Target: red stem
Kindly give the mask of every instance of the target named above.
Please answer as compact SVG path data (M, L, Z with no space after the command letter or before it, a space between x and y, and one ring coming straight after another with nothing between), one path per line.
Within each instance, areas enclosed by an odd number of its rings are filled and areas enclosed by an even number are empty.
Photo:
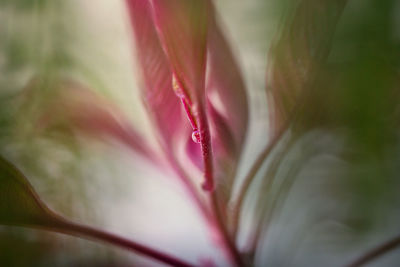
M173 169L178 176L187 193L194 203L198 208L203 216L206 220L208 223L211 219L211 215L205 204L202 200L199 195L199 193L196 189L195 186L188 177L188 176L176 161L176 159L171 155L172 156L168 159Z
M200 131L200 142L204 164L204 176L205 180L202 186L204 190L209 192L209 197L212 215L213 215L212 221L214 226L217 230L223 243L223 248L226 253L228 258L232 261L232 263L238 266L242 266L241 257L234 243L230 238L227 230L224 224L219 208L215 190L214 189L213 164L211 141L207 118L203 108L199 108L197 111L198 124Z
M205 220L208 224L211 230L214 229L218 230L219 237L223 243L223 248L228 258L232 263L238 266L242 266L240 255L231 239L230 239L225 227L219 210L215 193L210 193L210 199L211 213L209 211L201 200L194 186L190 181L186 173L182 169L173 157L170 154L169 161L170 163L177 175L178 175L188 194L199 209Z
M234 264L237 266L243 266L243 264L240 253L239 253L234 242L230 237L228 232L223 222L219 207L218 208L218 203L216 195L214 190L214 192L210 193L210 203L213 211L215 227L219 230L220 237L224 244L225 253L227 256L232 262L232 264Z
M200 133L201 148L204 165L204 181L201 187L206 191L212 192L214 189L213 166L212 150L211 143L210 131L209 130L207 118L205 112L204 114L204 109L200 108L198 111L198 117Z
M354 261L348 265L345 266L349 267L358 267L366 264L372 261L386 253L394 249L398 246L400 245L400 236L398 236L386 242L371 250L364 254Z
M78 224L68 221L62 217L57 215L53 215L52 221L47 227L41 225L37 226L37 228L65 234L87 239L92 240L98 240L107 243L138 253L142 254L148 257L172 266L187 267L191 267L195 266L191 264L167 254L141 244L136 242L114 234L87 226Z
M170 163L174 170L180 178L180 180L183 184L188 194L199 209L205 220L209 226L211 230L215 229L218 231L219 237L223 243L223 248L228 259L238 266L242 266L240 255L235 246L235 245L229 237L228 233L224 225L218 206L216 197L215 192L209 194L210 198L211 213L209 211L201 200L194 186L190 181L186 173L181 169L179 165L174 159L170 157Z

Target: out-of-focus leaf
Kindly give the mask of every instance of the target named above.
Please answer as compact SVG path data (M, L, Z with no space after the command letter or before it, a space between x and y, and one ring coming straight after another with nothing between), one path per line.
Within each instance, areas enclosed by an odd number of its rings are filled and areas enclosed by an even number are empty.
M151 160L156 160L154 154L147 144L133 126L128 119L120 109L108 101L82 85L76 82L70 81L62 81L57 84L57 92L48 98L45 110L40 112L39 123L42 129L53 126L65 128L97 138L107 138L111 137L132 149L140 155Z
M208 61L207 94L210 98L214 93L218 99L218 103L213 103L221 117L229 127L232 133L237 151L240 151L242 145L247 131L248 117L248 107L246 91L241 71L237 63L233 52L224 36L222 31L216 20L216 12L212 9L210 13L209 20L208 51ZM221 136L218 138L222 139L225 137Z
M365 232L380 223L376 220L385 217L397 193L393 188L397 188L398 118L398 87L398 38L393 37L393 8L398 4L394 1L377 2L373 1L351 2L355 4L346 10L335 28L346 1L305 1L300 2L291 21L284 27L282 35L272 50L271 76L269 82L269 94L272 105L271 112L275 119L272 126L276 133L289 118L289 122L295 122L293 129L302 128L301 136L293 135L290 141L298 143L316 128L326 128L333 138L334 155L347 164L339 169L340 174L332 176L332 180L340 184L340 190L334 192L342 195L338 198L351 196L346 205L346 214L342 218L346 225L357 231ZM311 136L311 145L307 144L300 152L295 153L291 162L271 156L270 165L262 182L270 188L280 179L279 173L273 173L274 166L282 165L282 170L304 166L308 155L302 154L323 140L323 135ZM262 186L258 208L265 208L265 203L273 203L273 198L278 204L278 197L270 193ZM317 153L325 155L329 153L329 145L323 142ZM330 175L337 170L323 167L323 171ZM315 170L303 168L302 173L311 174ZM260 227L267 224L268 221L259 220ZM289 173L288 179L293 179L296 175ZM264 235L257 231L257 238ZM344 206L339 206L342 213ZM333 187L327 191L335 191Z
M218 111L211 102L208 102L207 110L210 118L211 130L212 137L213 141L213 145L216 151L215 152L216 160L220 160L232 163L236 162L238 156L238 145L235 140L233 133L226 120ZM231 167L235 167L233 164Z
M217 21L216 12L213 5L210 10L209 23L208 48L208 60L207 95L209 100L207 109L210 120L212 140L215 162L215 176L220 188L219 195L222 199L222 203L226 203L230 193L233 184L233 180L241 152L247 130L248 116L248 110L247 97L244 83L240 69Z
M74 223L51 211L41 200L27 180L25 176L13 165L0 156L0 224L7 225L41 228L52 231L89 239L94 239L121 247L147 256L173 266L191 266L191 265L173 257L135 242L94 228Z
M314 79L329 54L333 37L336 29L336 25L344 7L346 0L323 1L311 0L302 0L298 5L293 15L293 19L288 20L277 40L273 44L271 48L271 62L269 68L269 77L267 83L267 90L270 114L271 128L274 133L278 132L285 123L295 107L304 102L300 97L310 93Z
M0 224L15 225L22 225L45 226L49 225L54 221L52 214L43 202L42 202L24 176L20 171L2 157L0 157Z
M6 5L15 7L19 8L23 10L28 10L38 8L45 6L48 1L49 0L1 0L0 3L0 5Z
M208 113L210 120L211 135L213 147L214 160L215 164L214 173L215 179L218 184L217 193L218 199L222 208L228 203L236 172L237 165L240 155L240 147L236 142L232 131L224 117L216 110L211 102L209 102L207 108Z
M354 149L347 156L347 160L352 163L352 167L348 175L344 179L354 195L352 206L353 218L349 224L359 231L364 233L372 229L378 218L382 218L393 197L397 195L398 173L397 158L399 138L398 132L399 118L399 98L400 92L398 84L399 78L399 39L393 35L393 29L397 27L397 23L393 19L393 10L398 5L397 1L391 1L377 2L369 0L361 3L349 1L348 6L337 31L337 36L333 45L331 61L335 64L335 69L331 71L330 75L336 78L332 84L332 95L330 104L332 112L343 127L347 130L348 146ZM357 11L359 7L363 7L362 12Z
M167 147L169 152L175 149L177 140L177 133L185 129L188 135L190 135L189 126L186 120L182 115L180 99L175 94L172 87L172 73L170 66L162 49L152 18L150 2L138 0L125 0L127 5L133 29L136 48L136 54L141 68L142 88L141 92L143 96L143 100L148 112L150 113L158 130L159 137L163 141L163 145Z

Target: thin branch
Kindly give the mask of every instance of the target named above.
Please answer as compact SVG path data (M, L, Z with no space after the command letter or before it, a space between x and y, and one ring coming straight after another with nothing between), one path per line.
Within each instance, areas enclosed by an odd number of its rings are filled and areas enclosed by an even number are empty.
M209 202L210 208L206 207L194 185L189 178L189 177L185 172L180 166L180 165L172 155L169 155L169 161L176 174L178 175L179 179L186 190L187 193L191 198L193 202L198 208L206 222L212 235L217 231L220 239L217 241L221 241L222 247L227 257L233 264L237 264L237 266L242 266L241 262L241 258L239 253L236 248L235 245L229 237L228 233L225 228L215 194L215 190L211 193L208 194L210 203Z
M186 172L182 169L180 165L176 160L175 158L169 161L174 171L179 178L179 179L187 193L199 210L205 219L209 220L210 217L210 213L201 197L200 198L199 192L196 188L196 186L189 177Z
M232 208L232 232L234 237L238 236L237 235L239 223L240 214L245 197L248 191L253 180L266 159L270 154L283 135L286 131L288 127L286 125L279 131L260 154L257 158L246 177L245 178L240 190L238 197Z
M394 249L400 245L400 235L388 241L369 251L362 255L351 263L345 266L348 267L357 267L362 266L368 263L389 252Z
M148 257L166 264L171 266L190 267L195 266L175 257L146 246L139 243L114 234L87 226L78 224L68 221L60 216L53 214L54 220L48 227L44 226L36 226L41 229L60 233L74 236L91 240L98 240L107 243L138 253L142 254Z
M271 164L271 166L268 170L261 186L260 187L258 196L256 204L256 210L261 210L261 214L259 215L259 219L256 223L254 227L253 234L249 238L247 246L248 252L253 253L254 255L259 240L263 234L263 230L264 222L268 224L271 219L271 215L274 211L278 202L280 193L283 189L279 190L275 198L271 199L270 206L270 211L266 208L261 209L260 205L261 205L267 201L262 201L262 197L269 195L278 171L281 165L282 161L287 154L291 147L294 139L290 139L283 149L273 160L274 160ZM263 192L263 194L260 193Z
M218 202L215 191L211 193L210 194L210 203L214 217L215 221L214 220L215 226L219 232L222 243L223 242L226 255L227 255L234 265L238 266L243 266L243 264L241 256L235 244L234 240L231 239L222 218L220 210L218 206Z
M193 184L185 172L174 158L170 156L169 161L174 170L179 177L182 183L188 194L199 209L204 218L207 223L212 234L217 231L223 248L228 259L238 266L242 266L241 257L234 244L230 238L223 222L222 218L215 194L215 190L209 193L210 209L207 208L204 204Z

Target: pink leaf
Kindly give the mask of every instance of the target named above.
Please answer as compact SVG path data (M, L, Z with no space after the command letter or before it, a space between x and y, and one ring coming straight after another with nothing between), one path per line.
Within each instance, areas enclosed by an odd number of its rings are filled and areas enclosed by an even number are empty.
M188 137L185 145L186 153L187 156L198 169L203 170L204 166L203 165L201 150L201 149L197 143L193 142L192 137Z
M209 33L208 42L209 66L207 84L207 93L209 97L213 96L218 98L218 103L214 103L214 107L220 105L217 109L231 130L233 135L234 141L239 153L245 137L247 129L248 115L248 108L247 97L244 83L241 72L232 51L217 23L214 9L209 18ZM213 98L210 99L213 103Z
M211 121L211 129L215 159L215 176L219 183L222 187L219 195L223 204L229 197L238 162L241 152L247 129L248 115L248 110L247 97L244 83L240 69L230 48L217 22L216 13L212 7L209 18L208 53L208 60L207 95L209 101L207 110Z
M181 111L180 100L175 94L172 89L172 72L166 57L161 47L154 25L151 12L151 6L149 1L135 0L126 0L131 22L133 29L136 48L136 53L140 66L142 82L143 84L142 89L143 101L147 109L154 121L164 145L171 149L176 137L178 131L181 131L184 123Z
M238 145L235 141L235 139L226 119L218 112L212 103L209 100L208 103L207 108L210 119L211 131L211 135L213 144L214 152L216 160L227 161L224 163L233 163L237 158L239 156L237 152L238 148ZM230 167L235 167L234 165Z
M154 17L159 36L174 73L176 77L180 87L190 103L192 101L204 101L204 90L206 59L207 29L207 17L209 9L208 1L188 0L173 0L169 1L159 0L152 0L154 13Z
M193 129L196 133L198 131L204 164L204 171L205 181L202 187L209 192L214 189L211 140L205 108L205 75L207 50L207 32L208 16L210 5L209 1L185 0L173 0L169 1L159 0L152 0L153 14L159 37L172 69L174 80L174 88L181 99Z
M156 161L155 154L132 125L129 120L120 109L108 101L87 88L76 82L68 81L62 81L57 86L59 91L47 101L49 101L47 108L40 119L41 126L45 127L62 125L90 136L98 138L111 137L126 145L139 154L153 161Z

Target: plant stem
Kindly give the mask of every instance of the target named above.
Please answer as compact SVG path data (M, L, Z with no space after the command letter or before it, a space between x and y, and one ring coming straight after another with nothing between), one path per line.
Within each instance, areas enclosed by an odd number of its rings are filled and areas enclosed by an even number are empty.
M265 160L270 154L283 135L287 128L285 125L274 137L260 154L257 158L246 177L245 178L243 183L240 189L239 194L236 201L233 205L232 212L232 230L234 239L237 235L239 223L240 214L245 197L254 178L263 164Z
M231 239L230 240L229 235L224 225L218 205L215 193L215 190L209 193L210 199L210 204L211 210L207 209L200 197L193 184L187 175L175 159L170 154L169 161L175 172L179 177L187 193L191 198L194 204L196 205L203 216L211 231L217 230L220 238L223 243L223 248L227 256L232 262L238 266L242 266L241 259L240 255Z
M400 235L388 241L369 251L362 255L351 263L345 266L350 267L358 267L366 264L367 263L372 261L386 253L394 249L398 246L400 245Z
M190 267L195 266L185 262L172 256L159 251L136 242L126 239L126 238L97 229L91 227L70 222L59 216L55 214L55 222L50 225L50 228L45 228L46 230L50 230L56 232L79 237L89 239L99 240L110 244L118 246L122 248L145 255L150 258L157 260L171 266Z
M193 202L197 207L201 213L201 215L205 218L207 222L210 221L211 216L210 212L207 208L203 200L200 196L198 191L193 183L189 178L189 177L186 173L181 167L177 161L176 158L171 155L170 154L169 162L177 176L179 177L179 180L184 188L184 189Z
M223 242L224 246L225 252L229 258L232 262L234 264L237 266L243 266L243 262L242 261L241 256L235 245L234 240L231 239L227 230L223 222L223 220L221 216L220 210L218 206L218 201L216 196L215 191L211 193L210 194L210 202L212 210L214 217L215 227L217 228L220 235L221 241Z
M188 194L196 205L203 216L211 231L217 230L221 241L223 244L223 248L227 256L232 262L234 264L238 266L242 266L242 263L240 255L235 246L235 245L229 237L229 235L224 225L218 205L216 196L214 191L209 193L209 197L211 210L207 209L200 197L194 186L188 176L173 157L169 157L171 165L176 173L179 177L182 183Z
M253 233L249 238L247 244L247 248L249 253L254 256L258 244L261 237L266 239L266 234L268 230L273 214L278 207L279 202L284 202L278 200L286 198L289 191L291 187L294 182L294 179L299 170L300 170L303 165L299 164L294 166L293 166L291 171L287 175L275 196L268 202L262 199L262 195L259 194L258 197L256 210L260 210L259 218L256 222ZM292 138L285 146L281 152L279 153L271 164L271 166L268 170L264 181L260 187L260 191L264 192L264 195L270 195L274 180L276 176L278 170L281 164L283 159L291 147L293 140ZM261 203L269 203L270 207L268 208L260 208Z

